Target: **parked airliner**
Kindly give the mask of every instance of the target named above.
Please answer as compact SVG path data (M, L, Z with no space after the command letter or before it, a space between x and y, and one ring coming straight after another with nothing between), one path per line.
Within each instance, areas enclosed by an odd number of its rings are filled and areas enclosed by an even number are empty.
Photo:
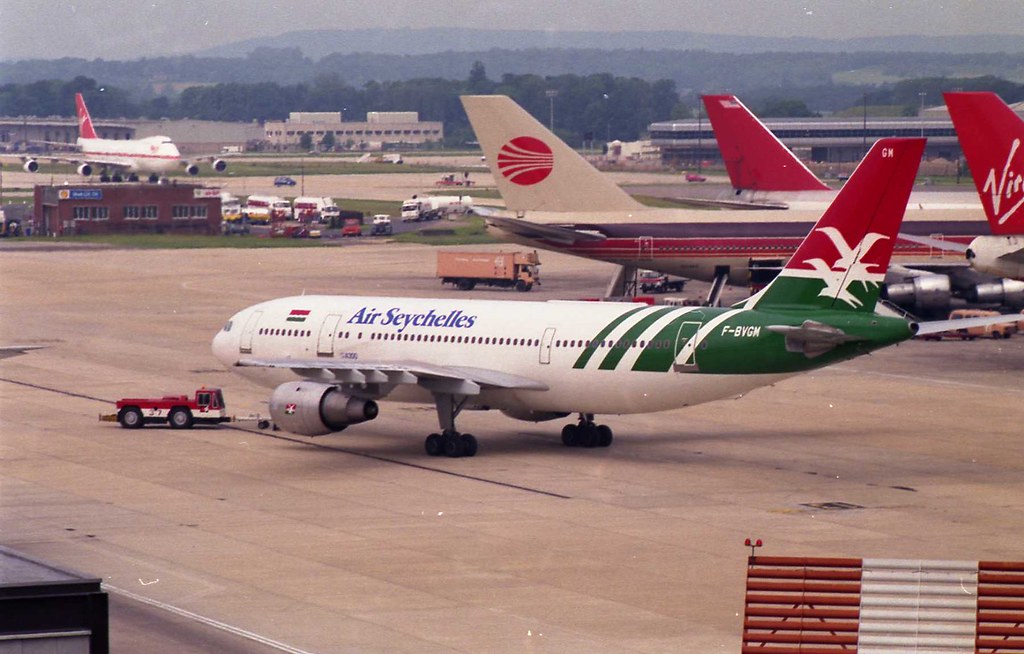
M53 162L71 163L76 165L78 174L88 177L98 170L102 181L138 181L139 175L148 173L149 182L158 182L161 175L182 168L190 175L198 175L199 169L195 161L210 160L212 169L217 172L222 172L228 167L225 160L211 156L198 158L193 161L183 159L175 144L167 136L155 136L138 139L106 139L98 137L84 99L81 93L76 93L75 98L79 129L77 141L78 153L66 156L57 154L47 155L43 158ZM36 172L40 168L36 157L23 158L22 168L27 172Z
M725 283L740 285L759 284L775 275L794 252L836 192L816 191L829 197L814 211L705 211L646 207L640 204L507 96L462 96L463 103L506 206L513 215L486 214L487 225L500 231L509 239L533 246L623 265L625 278L638 267L698 280L714 281L708 303L713 303ZM901 232L965 245L988 228L979 206L973 212L951 209L909 210ZM911 271L909 281L889 297L917 312L947 308L953 289L948 275ZM895 244L895 262L909 265L923 262L965 267L962 257L917 241L898 238Z
M578 414L560 433L565 445L609 446L613 430L594 421L595 414L623 414L662 411L739 395L797 374L868 353L910 338L914 333L947 330L949 322L923 325L875 313L875 306L923 150L924 139L884 139L873 147L832 206L823 214L779 276L756 295L731 308L653 306L594 302L523 302L381 297L295 296L266 301L236 312L212 341L213 353L229 369L273 389L268 408L277 427L309 437L331 433L377 417L380 399L432 403L437 409L440 431L425 438L428 455L471 456L478 451L476 437L458 432L455 418L465 409L496 409L517 420L542 421Z

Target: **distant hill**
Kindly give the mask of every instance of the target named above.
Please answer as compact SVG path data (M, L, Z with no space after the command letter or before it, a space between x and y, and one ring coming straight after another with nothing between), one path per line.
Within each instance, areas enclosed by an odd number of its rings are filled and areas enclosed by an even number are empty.
M636 32L553 31L539 30L495 30L444 28L402 28L398 29L310 30L288 32L277 36L238 40L192 53L202 57L240 57L260 47L283 48L299 48L304 55L315 60L334 53L364 53L414 55L444 52L468 52L494 49L513 50L545 49L658 50L702 50L725 53L790 52L922 52L962 54L1003 52L1012 53L1024 52L1024 40L1014 35L923 36L919 35L843 39L839 40L797 37L778 38L670 31Z

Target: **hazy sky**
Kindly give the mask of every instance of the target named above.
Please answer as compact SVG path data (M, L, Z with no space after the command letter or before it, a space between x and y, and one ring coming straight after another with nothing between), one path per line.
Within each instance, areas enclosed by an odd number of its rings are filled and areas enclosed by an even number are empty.
M577 30L669 30L765 36L814 36L832 38L910 34L942 35L992 33L1024 35L1024 0L561 0L285 0L276 2L197 0L0 0L0 59L77 57L123 59L181 53L241 39L302 29L457 26L483 28Z

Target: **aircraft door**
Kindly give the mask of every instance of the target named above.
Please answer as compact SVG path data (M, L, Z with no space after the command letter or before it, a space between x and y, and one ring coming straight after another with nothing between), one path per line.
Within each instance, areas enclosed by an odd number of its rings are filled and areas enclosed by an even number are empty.
M696 362L695 358L698 332L702 324L698 319L691 321L685 321L681 323L677 335L675 347L675 356L673 367L674 371L691 371L696 369Z
M239 343L239 352L248 354L252 352L252 343L255 332L263 313L262 311L255 311L250 316L246 322L241 335Z
M332 314L325 317L319 332L317 344L317 356L334 356L334 343L335 335L341 316L336 314Z
M546 328L542 337L540 345L539 360L540 364L550 364L552 346L556 328Z
M639 239L639 247L638 258L642 260L653 260L654 256L654 252L653 237L647 236L641 236Z

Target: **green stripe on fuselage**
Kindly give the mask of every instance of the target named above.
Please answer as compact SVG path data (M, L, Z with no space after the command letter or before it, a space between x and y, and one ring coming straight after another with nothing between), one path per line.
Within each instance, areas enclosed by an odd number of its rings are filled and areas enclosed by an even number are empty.
M621 315L603 328L591 341L589 345L580 356L574 366L577 370L585 367L601 343L612 331L629 317L647 308L648 307L639 307Z
M598 369L607 370L615 369L634 341L656 321L665 315L675 310L670 307L656 310L637 322L615 343L600 365Z
M699 322L700 318L696 318L689 312L685 312L673 320L660 330L654 338L648 343L631 369L635 371L658 372L666 372L671 369L676 353L675 345L682 322Z

